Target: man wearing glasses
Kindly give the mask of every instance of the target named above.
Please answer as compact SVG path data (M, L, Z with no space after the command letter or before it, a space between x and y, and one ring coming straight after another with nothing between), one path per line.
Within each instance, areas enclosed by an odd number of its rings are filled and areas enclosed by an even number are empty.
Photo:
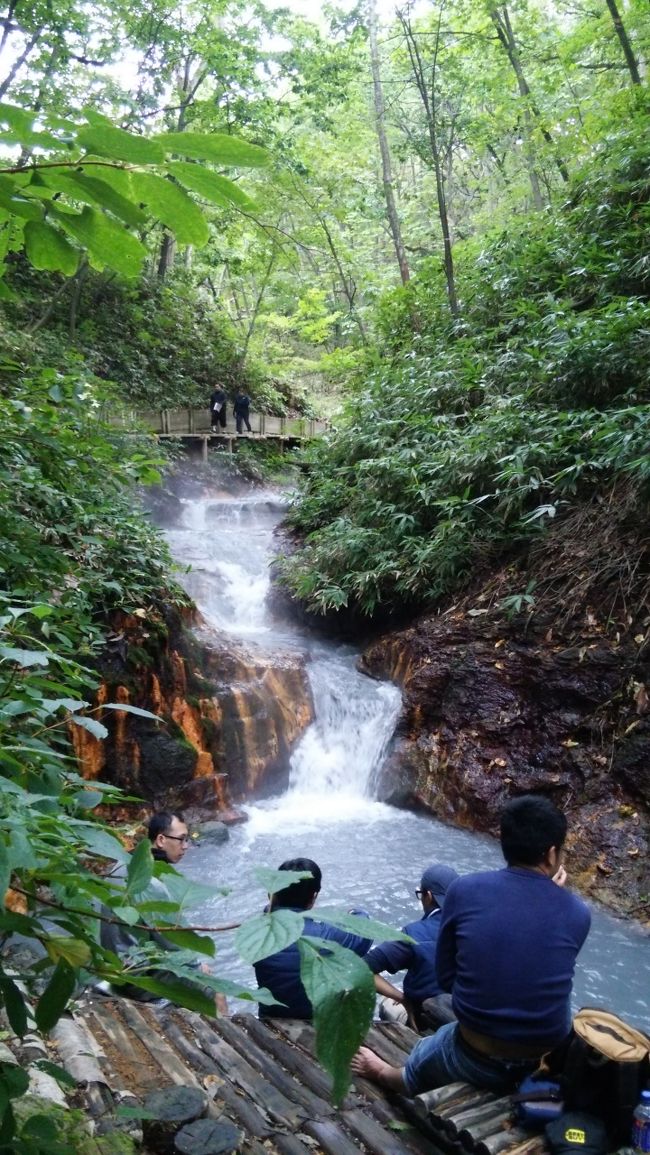
M188 828L181 813L164 811L154 814L151 818L148 825L148 834L154 859L166 862L174 866L181 861L190 842Z
M188 827L181 812L162 811L152 815L147 828L153 858L175 867L182 859L190 842ZM104 921L101 925L100 937L102 946L124 958L142 943L142 937L134 934L126 924ZM118 994L141 1001L153 1001L158 997L128 983L116 988ZM179 949L159 931L152 928L147 934L149 940L165 952ZM156 878L150 884L153 895L161 901L170 901L171 897L162 879ZM174 975L157 969L148 973L162 981L176 982ZM218 993L215 997L216 1010L222 1014L227 1013L227 1004L224 996ZM207 965L196 962L197 972L210 973ZM194 984L182 979L185 985L195 986L206 993L199 980ZM113 877L125 877L123 867L112 872ZM103 908L104 913L110 914L107 908Z
M441 863L432 863L423 872L420 885L415 891L416 898L421 902L423 913L421 918L406 925L402 929L412 942L396 941L384 942L371 949L364 957L375 977L375 988L380 996L379 1015L381 1019L409 1023L414 1029L420 1030L454 1020L450 996L445 994L437 978L435 961L441 911L448 888L460 876L453 868ZM396 973L402 970L406 971L402 991L383 977L380 972ZM429 1022L426 1010L434 1014L435 1022ZM436 1000L423 1009L424 1000Z

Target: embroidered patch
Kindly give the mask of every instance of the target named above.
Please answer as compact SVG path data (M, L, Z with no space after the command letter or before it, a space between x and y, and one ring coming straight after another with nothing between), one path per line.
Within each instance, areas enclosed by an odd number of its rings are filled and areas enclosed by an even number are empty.
M569 1128L565 1133L565 1141L585 1145L586 1137L585 1131L577 1128Z

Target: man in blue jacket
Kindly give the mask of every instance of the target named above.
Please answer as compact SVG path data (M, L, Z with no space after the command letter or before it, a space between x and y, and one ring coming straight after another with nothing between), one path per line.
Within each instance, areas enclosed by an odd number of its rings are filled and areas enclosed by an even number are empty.
M302 1019L312 1019L313 1009L300 978L300 955L297 942L256 963L255 970L258 987L267 987L281 1005L259 1006L260 1018L276 1017ZM318 865L306 857L283 861L278 870L310 873L311 877L299 881L273 894L269 910L287 909L300 913L311 910L321 889L322 873ZM320 920L307 916L304 921L304 935L335 942L361 956L365 955L372 943L372 939L356 936Z
M423 1020L422 1008L425 1000L436 998L450 1004L449 996L444 994L436 973L435 958L441 919L441 911L448 888L460 876L453 868L440 863L432 863L423 872L419 888L415 893L422 905L423 913L421 918L406 925L401 930L414 941L388 941L373 947L364 958L375 977L376 990L385 1000L379 1007L380 1018L408 1022L416 1029L422 1029L428 1024ZM402 991L384 979L380 972L386 971L392 974L406 970ZM449 1004L441 1021L447 1022L454 1017Z
M505 808L501 822L501 846L507 865L503 870L464 875L451 885L446 897L436 955L436 971L442 987L452 992L452 1006L458 1020L417 1043L403 1068L394 1068L366 1048L361 1048L351 1065L354 1072L411 1096L458 1080L505 1095L536 1067L542 1054L564 1041L571 1028L570 996L576 959L590 928L590 913L585 903L562 888L566 877L561 861L567 826L566 818L546 797L530 795L512 800Z

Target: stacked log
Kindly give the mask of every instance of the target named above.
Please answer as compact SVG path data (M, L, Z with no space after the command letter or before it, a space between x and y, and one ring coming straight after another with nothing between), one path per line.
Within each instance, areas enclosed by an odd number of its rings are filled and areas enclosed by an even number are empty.
M480 1091L468 1084L454 1083L416 1096L413 1102L414 1113L421 1121L426 1123L433 1137L438 1139L441 1145L475 1155L544 1155L547 1149L543 1135L534 1135L515 1125L513 1107L510 1097L498 1098L490 1092Z

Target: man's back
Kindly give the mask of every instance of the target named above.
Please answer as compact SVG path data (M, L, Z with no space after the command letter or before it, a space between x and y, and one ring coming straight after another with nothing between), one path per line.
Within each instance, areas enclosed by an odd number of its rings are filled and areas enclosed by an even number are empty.
M580 899L556 885L548 876L530 868L508 867L503 870L467 875L455 882L447 894L438 943L436 965L441 987L452 992L453 1009L463 1026L491 1038L538 1044L543 1050L563 1040L570 1027L570 997L575 960L590 928L590 911Z
M300 953L296 943L256 963L255 970L258 987L267 987L283 1006L266 1006L260 1004L259 1011L260 1017L280 1017L312 1019L312 1007L300 979ZM359 955L365 955L373 940L354 935L312 917L303 910L297 913L305 913L304 935L335 942Z

